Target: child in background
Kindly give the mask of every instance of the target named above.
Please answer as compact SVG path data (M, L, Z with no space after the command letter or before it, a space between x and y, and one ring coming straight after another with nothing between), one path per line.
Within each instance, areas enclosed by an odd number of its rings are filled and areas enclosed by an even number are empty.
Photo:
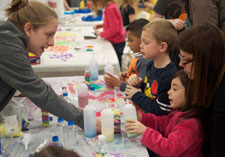
M134 2L132 1L134 0L123 0L123 1L120 7L120 10L123 21L123 25L126 26L130 23L134 21L135 19L135 9L132 7Z
M168 92L171 78L176 71L176 67L174 63L170 60L169 55L174 49L177 37L177 32L174 26L169 22L165 20L161 20L153 23L149 23L143 28L141 38L141 53L143 54L143 58L148 59L152 59L147 66L146 75L144 81L144 83L141 78L134 74L129 78L127 88L126 86L125 94L127 95L126 98L131 99L133 103L140 107L144 111L148 113L149 112L159 115L167 114L171 110L167 92Z
M148 22L148 20L142 19L138 19L129 24L126 28L126 31L128 39L128 45L133 52L138 54L136 55L137 56L130 61L129 69L127 73L121 73L120 76L121 79L119 79L113 75L112 75L108 73L104 73L106 74L104 78L106 85L109 85L113 87L119 87L121 91L125 91L125 89L127 85L128 78L133 74L137 74L139 77L144 78L146 70L146 67L149 61L149 60L144 59L141 53L140 54L141 35L142 29Z
M138 115L138 120L127 120L126 128L128 133L135 133L143 135L141 139L141 143L154 152L160 156L171 156L175 157L182 156L193 156L197 157L202 156L201 150L203 139L203 135L202 126L199 118L193 115L197 110L191 106L192 100L192 91L190 87L190 83L187 74L183 70L179 71L173 76L170 89L168 92L171 106L175 111L165 116L156 116L152 113L147 114L139 112Z
M125 32L121 15L119 9L116 4L113 0L92 0L92 3L95 9L95 10L100 9L104 9L104 15L103 13L104 20L102 25L96 25L94 28L95 31L98 36L100 36L105 39L110 41L115 49L119 62L121 68L121 62L122 58L123 50L125 46ZM99 28L103 28L103 31L101 32L98 31Z

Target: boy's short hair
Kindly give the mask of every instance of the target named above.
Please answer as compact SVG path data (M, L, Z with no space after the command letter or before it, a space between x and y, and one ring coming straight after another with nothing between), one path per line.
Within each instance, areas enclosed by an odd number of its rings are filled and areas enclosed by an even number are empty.
M128 24L126 28L126 32L129 31L134 34L137 38L141 38L141 36L142 30L145 25L149 23L149 21L145 19L139 19L135 20L129 24Z
M158 43L165 42L166 42L168 46L167 51L169 53L173 52L176 44L177 38L177 31L173 25L168 21L164 20L159 20L152 23L147 24L143 29L143 31L147 31L147 32L151 33L152 37L155 38Z
M61 147L55 146L50 146L52 145L48 146L42 149L41 151L34 154L34 157L57 157L55 156L60 157L80 157L80 155L79 155L75 152L71 150L67 150Z

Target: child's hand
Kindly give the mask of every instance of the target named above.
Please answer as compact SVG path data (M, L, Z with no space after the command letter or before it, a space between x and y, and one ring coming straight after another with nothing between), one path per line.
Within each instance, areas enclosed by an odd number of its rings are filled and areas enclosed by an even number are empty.
M138 86L142 81L142 79L141 78L137 78L139 77L135 74L134 74L130 76L128 82L128 84L134 87L134 86Z
M174 19L172 22L172 23L177 30L182 30L184 27L184 21L183 21L180 19Z
M108 85L112 86L113 87L120 87L120 86L122 82L117 78L113 75L112 75L109 73L105 72L104 81L105 79L105 84Z
M142 91L140 89L133 87L129 85L128 84L125 90L126 97L127 99L131 99L133 95L137 92Z
M120 80L125 81L126 79L127 73L121 73L119 74Z
M140 122L136 120L128 120L126 121L127 123L125 126L128 133L135 133L139 135L142 135L145 131L147 127Z

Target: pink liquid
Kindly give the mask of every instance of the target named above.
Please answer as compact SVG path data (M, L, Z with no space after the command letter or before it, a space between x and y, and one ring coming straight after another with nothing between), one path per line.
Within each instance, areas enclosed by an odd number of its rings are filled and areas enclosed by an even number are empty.
M78 102L80 107L83 108L88 104L88 93L80 93L82 94L78 94Z

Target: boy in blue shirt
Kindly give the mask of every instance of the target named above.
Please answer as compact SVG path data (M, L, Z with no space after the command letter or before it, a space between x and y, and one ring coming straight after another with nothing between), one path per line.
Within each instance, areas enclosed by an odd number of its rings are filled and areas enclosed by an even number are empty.
M170 82L171 78L176 71L176 67L174 63L170 60L169 53L173 52L177 37L177 32L174 26L169 22L165 20L160 20L153 23L149 23L143 28L141 38L141 53L143 54L143 58L147 59L151 59L147 66L146 75L143 81L135 74L130 77L128 81L128 85L125 90L126 98L131 99L133 103L140 107L144 111L153 113L157 115L161 115L168 114L169 111L171 111L170 105L167 93L170 87Z

